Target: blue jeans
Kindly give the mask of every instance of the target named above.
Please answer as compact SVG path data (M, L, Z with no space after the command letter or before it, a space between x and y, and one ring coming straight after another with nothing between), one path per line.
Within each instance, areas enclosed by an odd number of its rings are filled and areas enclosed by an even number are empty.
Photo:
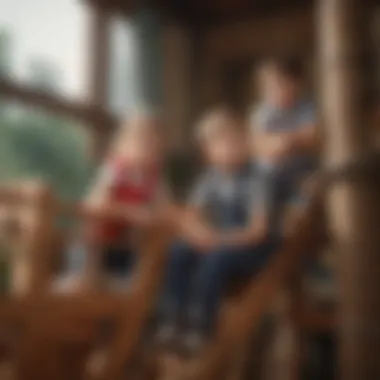
M167 271L167 275L163 298L163 319L167 321L176 322L185 316L190 326L210 331L215 323L221 300L228 286L237 279L255 275L264 267L278 246L277 241L266 241L259 245L248 247L230 247L220 248L208 253L199 253L192 247L183 243L177 243L171 249Z

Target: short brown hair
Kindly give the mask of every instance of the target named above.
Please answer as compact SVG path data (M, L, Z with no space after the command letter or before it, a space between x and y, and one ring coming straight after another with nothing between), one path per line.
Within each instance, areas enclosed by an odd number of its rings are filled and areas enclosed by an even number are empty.
M270 58L263 61L260 66L261 69L264 70L269 68L291 79L299 81L303 79L304 75L304 68L301 60L296 57L284 57L280 58Z

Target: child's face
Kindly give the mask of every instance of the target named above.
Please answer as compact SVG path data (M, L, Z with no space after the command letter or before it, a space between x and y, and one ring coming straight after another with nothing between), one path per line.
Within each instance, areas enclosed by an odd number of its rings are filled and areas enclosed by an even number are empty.
M158 132L154 131L154 127L144 128L133 127L126 135L122 150L124 156L129 162L131 164L141 168L147 168L155 166L161 162L163 151L163 145Z
M294 104L297 99L299 91L299 85L296 80L295 80L276 71L272 71L267 73L264 77L262 81L263 94L264 98L268 103L272 104L281 108L286 108L290 107Z
M234 130L231 125L231 129L222 130L215 134L205 145L206 156L211 165L224 169L232 169L242 164L248 156L248 151L247 142L244 137L244 133L239 130Z

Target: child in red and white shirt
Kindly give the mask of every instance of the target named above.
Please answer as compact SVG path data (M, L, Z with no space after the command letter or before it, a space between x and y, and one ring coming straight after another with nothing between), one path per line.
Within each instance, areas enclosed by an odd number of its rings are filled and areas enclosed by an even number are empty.
M133 260L138 236L142 229L147 228L156 223L168 221L169 214L168 210L167 195L162 184L161 172L164 153L164 148L159 123L154 118L147 116L135 116L122 127L111 150L111 153L101 169L97 181L85 203L86 207L92 210L107 210L114 218L104 218L85 223L84 233L79 244L74 245L68 252L67 261L70 288L75 283L76 288L81 282L76 280L82 277L83 271L92 254L100 254L101 267L109 277L123 282L128 276Z

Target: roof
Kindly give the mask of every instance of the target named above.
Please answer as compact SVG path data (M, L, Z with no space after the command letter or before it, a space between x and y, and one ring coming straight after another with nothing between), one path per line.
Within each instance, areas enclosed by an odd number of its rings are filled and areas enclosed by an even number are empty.
M268 15L272 15L286 10L306 8L310 8L313 4L313 0L150 0L143 3L158 10L164 14L176 18L184 19L192 23L209 23L229 21L250 17L262 17ZM100 5L101 7L110 9L119 13L130 14L144 2L141 0L86 0L87 2Z
M89 3L98 4L103 8L107 8L119 13L130 14L143 3L147 6L155 8L167 16L176 19L181 19L193 24L202 25L206 25L231 21L238 21L243 19L262 18L262 17L279 15L281 12L304 9L311 9L319 0L83 0ZM371 5L380 5L380 0L360 0Z

